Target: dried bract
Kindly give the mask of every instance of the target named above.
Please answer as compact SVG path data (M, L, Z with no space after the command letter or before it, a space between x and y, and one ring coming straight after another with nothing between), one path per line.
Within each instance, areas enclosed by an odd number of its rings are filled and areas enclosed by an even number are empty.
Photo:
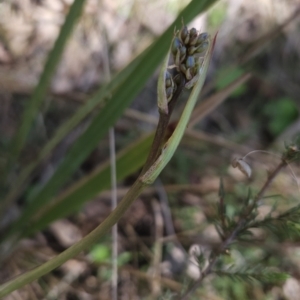
M237 159L236 157L232 162L232 167L237 168L245 175L249 178L251 177L252 171L250 166L241 158Z

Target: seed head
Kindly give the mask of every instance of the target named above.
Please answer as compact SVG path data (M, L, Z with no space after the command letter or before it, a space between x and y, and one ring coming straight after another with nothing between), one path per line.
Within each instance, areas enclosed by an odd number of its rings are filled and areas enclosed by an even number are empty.
M205 33L200 33L194 28L189 29L183 24L182 28L178 31L175 34L173 41L172 40L171 52L173 56L173 60L177 71L183 73L187 81L186 86L188 88L190 88L197 82L198 78L199 69L202 64L203 58L208 48L210 39L209 34Z

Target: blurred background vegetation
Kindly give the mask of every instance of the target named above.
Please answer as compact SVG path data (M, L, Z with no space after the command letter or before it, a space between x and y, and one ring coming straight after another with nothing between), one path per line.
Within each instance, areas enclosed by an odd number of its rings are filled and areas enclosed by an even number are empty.
M96 130L86 141L94 140L95 147L81 157L61 182L51 186L52 178L66 158L72 163L73 146L92 124L115 90L122 96L122 90L114 87L89 111L65 130L56 146L45 148L63 125L92 99L107 83L158 38L172 23L180 12L191 1L175 0L116 0L86 1L83 11L67 43L47 94L35 115L25 144L17 158L7 167L11 152L10 145L20 127L23 112L39 80L47 58L73 1L69 0L12 0L0 2L0 150L1 190L0 251L1 261L0 282L41 264L82 238L104 219L110 212L109 142L107 134L99 141ZM119 224L119 299L171 299L174 292L184 289L185 284L199 275L194 263L190 264L189 254L196 244L208 252L221 242L211 221L218 198L220 176L224 179L228 215L234 215L250 185L254 192L259 189L269 173L279 162L275 155L253 154L248 161L254 171L250 180L230 166L232 159L258 149L267 150L280 155L284 148L284 143L300 131L299 107L300 27L300 4L298 0L220 0L188 25L218 36L209 74L201 98L210 100L210 113L192 124L175 155L154 186L147 189L128 211ZM228 261L243 266L261 262L289 273L292 277L280 284L250 283L217 276L209 277L194 299L297 299L300 292L300 279L299 236L274 240L265 232L256 232L254 245L236 245L228 257ZM129 74L128 80L139 89L139 78L144 77L147 82L131 104L126 100L121 117L114 123L117 153L118 198L121 198L137 176L149 148L149 135L155 127L158 115L156 100L157 71L148 75L141 65ZM4 299L110 299L110 268L111 238L108 234L93 249L70 261L55 271ZM290 170L286 169L276 179L265 200L258 209L261 218L271 210L275 202L279 212L299 203L299 190ZM299 165L295 163L292 167L296 177L299 173ZM179 103L174 119L178 116L183 104ZM161 276L160 281L153 280L153 274ZM78 156L85 145L82 138Z

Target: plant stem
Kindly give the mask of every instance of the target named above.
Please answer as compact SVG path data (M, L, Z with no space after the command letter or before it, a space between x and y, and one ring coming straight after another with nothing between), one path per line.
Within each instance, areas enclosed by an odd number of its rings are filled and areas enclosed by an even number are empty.
M122 217L124 213L139 195L146 185L138 179L133 185L114 211L95 229L85 237L77 243L72 246L60 254L48 261L42 265L15 278L0 286L0 298L21 287L31 282L48 273L54 269L61 265L69 259L77 255L84 250L92 246L101 237Z
M160 153L161 147L164 141L164 139L167 129L172 112L182 91L183 91L185 83L186 82L184 76L180 74L181 78L180 79L180 83L177 88L173 96L168 105L168 114L164 114L166 113L160 111L159 121L157 127L155 134L154 140L148 157L146 162L142 170L141 174L143 174L151 167L158 157Z
M109 133L110 154L111 184L112 195L111 196L111 207L113 211L117 206L117 191L116 166L115 143L115 139L114 128L110 128ZM117 262L118 256L118 227L116 223L112 228L112 277L111 281L112 285L112 300L117 300L118 296L118 260Z
M217 261L219 257L232 243L236 238L238 234L243 227L246 222L248 217L256 206L258 201L262 199L266 191L269 187L275 178L284 167L287 166L287 162L283 159L278 166L274 170L270 175L263 186L257 194L254 199L252 204L246 208L246 211L240 217L235 228L226 239L220 246L206 268L201 274L200 276L187 291L180 299L185 300L190 299L190 297L196 290L201 284L205 277L207 277L211 272Z

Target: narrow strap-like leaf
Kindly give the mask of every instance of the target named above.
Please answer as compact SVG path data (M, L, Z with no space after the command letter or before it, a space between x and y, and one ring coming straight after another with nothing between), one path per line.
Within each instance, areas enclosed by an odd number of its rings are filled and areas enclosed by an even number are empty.
M30 100L26 106L19 129L12 143L11 155L8 168L14 160L16 160L19 154L23 147L28 135L30 129L35 119L40 106L46 95L48 89L51 82L51 79L54 73L62 55L64 48L77 20L81 13L85 0L75 0L71 7L64 23L61 29L58 37L49 55L38 83L36 87Z

